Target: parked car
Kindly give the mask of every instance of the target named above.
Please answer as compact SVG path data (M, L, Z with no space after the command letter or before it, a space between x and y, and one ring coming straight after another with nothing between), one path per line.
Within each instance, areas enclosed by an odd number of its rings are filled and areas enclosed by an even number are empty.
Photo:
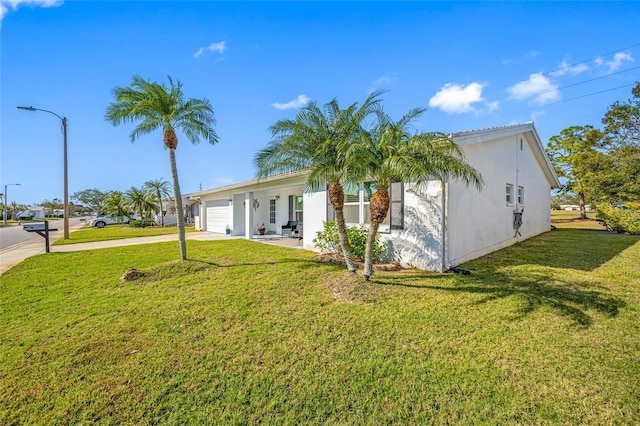
M130 220L126 217L108 216L101 215L90 221L90 226L94 226L98 228L103 228L107 225L114 224L128 224Z

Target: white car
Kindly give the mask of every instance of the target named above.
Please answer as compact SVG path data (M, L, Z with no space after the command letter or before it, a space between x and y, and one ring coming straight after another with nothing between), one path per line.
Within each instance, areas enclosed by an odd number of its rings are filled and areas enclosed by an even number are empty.
M130 220L126 217L111 216L107 216L101 215L90 221L90 226L94 226L98 228L103 228L107 225L112 224L128 224Z

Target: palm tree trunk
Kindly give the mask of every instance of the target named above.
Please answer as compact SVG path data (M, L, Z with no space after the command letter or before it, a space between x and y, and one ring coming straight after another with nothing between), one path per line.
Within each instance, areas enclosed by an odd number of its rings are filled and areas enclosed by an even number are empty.
M363 275L364 280L368 281L373 274L373 254L377 233L379 226L386 218L390 203L390 197L388 191L385 189L378 189L371 198L370 203L370 210L371 222L368 233L365 252L365 261Z
M343 209L344 207L344 192L340 182L333 182L329 184L328 192L329 194L329 199L335 212L337 229L339 237L340 246L342 250L346 265L351 276L356 276L356 266L352 258L351 251L349 246Z
M160 211L161 225L162 227L164 226L164 222L163 205L161 199L162 196L158 190L158 194L157 194L160 206Z
M173 181L173 185L176 208L177 223L179 240L181 260L187 260L186 241L184 219L184 215L182 203L182 199L179 184L177 168L174 148L169 148L170 165Z

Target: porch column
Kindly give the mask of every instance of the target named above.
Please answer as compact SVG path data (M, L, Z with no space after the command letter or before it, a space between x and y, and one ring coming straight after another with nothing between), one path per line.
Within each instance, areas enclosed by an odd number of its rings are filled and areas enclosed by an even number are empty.
M253 199L253 192L245 192L245 199L244 203L245 213L245 239L253 239L253 209L252 205Z

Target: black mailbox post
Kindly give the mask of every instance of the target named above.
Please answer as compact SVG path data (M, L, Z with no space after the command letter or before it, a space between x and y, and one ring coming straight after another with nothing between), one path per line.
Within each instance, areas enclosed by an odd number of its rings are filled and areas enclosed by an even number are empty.
M50 231L56 231L59 229L50 229L49 224L47 220L45 220L44 223L32 223L23 225L23 230L30 232L34 232L46 239L45 240L45 244L46 252L50 253L49 234Z

